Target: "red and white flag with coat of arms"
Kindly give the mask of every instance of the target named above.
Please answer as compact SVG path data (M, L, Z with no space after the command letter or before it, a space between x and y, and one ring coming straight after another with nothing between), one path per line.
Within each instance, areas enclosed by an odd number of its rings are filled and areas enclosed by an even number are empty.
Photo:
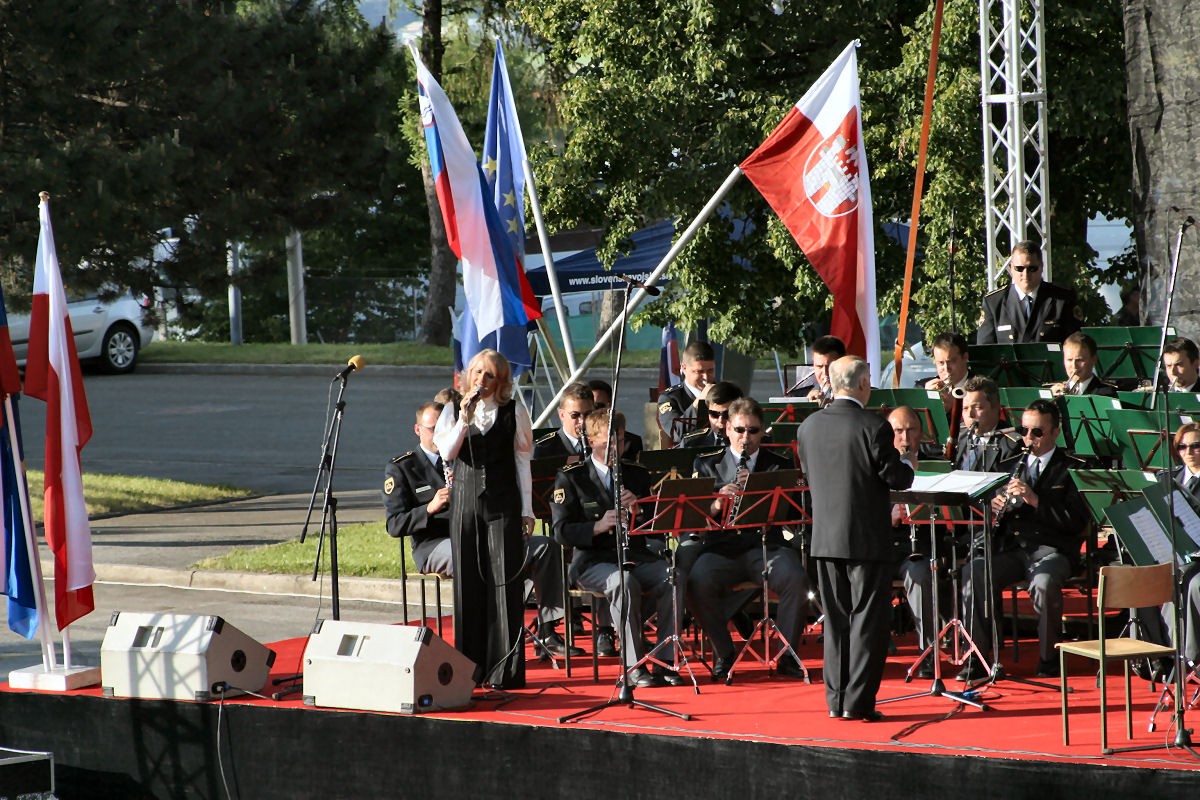
M855 41L850 43L769 136L739 167L780 217L832 293L834 300L831 333L846 342L848 353L865 357L871 365L872 385L879 385L880 347L876 302L873 221L869 178L862 133Z

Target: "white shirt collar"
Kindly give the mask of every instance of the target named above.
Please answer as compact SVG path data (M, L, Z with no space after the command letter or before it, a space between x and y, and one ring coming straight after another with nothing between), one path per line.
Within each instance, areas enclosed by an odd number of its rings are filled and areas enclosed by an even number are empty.
M592 460L592 465L602 482L607 483L610 470L608 466L597 460L593 457Z
M848 400L856 404L861 408L865 408L864 404L854 397L850 395L839 394L834 396L834 400Z
M432 465L436 467L438 461L440 457L438 453L430 451L421 444L420 449L429 460Z

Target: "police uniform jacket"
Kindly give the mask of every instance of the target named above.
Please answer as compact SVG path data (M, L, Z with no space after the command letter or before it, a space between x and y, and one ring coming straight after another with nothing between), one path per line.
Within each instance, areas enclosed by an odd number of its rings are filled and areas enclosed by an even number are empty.
M734 557L753 548L761 547L761 529L746 528L727 530L710 530L705 533L702 542L704 552L715 552L728 557ZM724 447L696 457L693 468L693 477L712 477L716 479L715 485L717 489L736 480L736 465L726 458L728 447ZM757 452L753 473L767 472L796 468L791 460L774 452L760 448ZM781 527L772 527L767 534L767 547L786 546Z
M382 496L386 512L386 531L393 537L411 536L413 540L413 559L419 567L439 540L450 536L450 521L449 506L433 515L428 514L426 507L438 490L445 486L444 474L438 471L422 450L408 452L391 460L386 466Z
M1090 382L1083 393L1084 396L1101 396L1115 398L1117 397L1117 387L1114 385L1105 381L1098 376L1094 374Z
M1083 534L1090 519L1085 503L1069 473L1070 469L1084 466L1083 462L1065 452L1064 448L1056 448L1031 488L1038 496L1038 506L1034 508L1020 501L1013 507L1006 511L1000 521L996 549L1000 551L1012 550L1020 547L1031 550L1041 546L1052 547L1076 562L1079 558ZM1028 456L1020 454L1001 464L1002 470L1012 473L1020 459L1028 460ZM1018 477L1024 475L1026 467L1022 466Z
M1081 311L1074 292L1044 281L1035 292L1036 297L1032 312L1027 322L1019 306L1019 299L1015 288L1010 286L988 293L983 300L983 312L976 338L978 344L1042 342L1060 342L1080 328Z
M575 548L569 571L569 580L574 581L589 566L596 563L617 564L616 529L597 536L593 534L594 523L614 507L615 499L597 474L592 458L562 467L559 471L551 497L552 531L555 539L564 546ZM639 464L623 462L621 466L623 486L639 498L648 497L652 494L650 473ZM647 536L632 535L626 555L633 561L650 561L658 558L647 546Z
M660 395L658 401L658 419L660 427L675 445L681 441L684 434L707 421L707 404L703 401L698 401L693 406L693 396L682 382L671 387ZM684 420L677 424L676 420Z
M988 437L979 437L976 449L977 456L973 464L969 467L970 471L981 472L1004 472L1003 462L1008 461L1024 448L1023 439L1015 433L1014 428L997 426ZM969 427L964 427L960 431L953 465L955 469L967 469L971 433Z
M572 445L561 428L541 437L535 442L532 454L532 458L541 458L578 455L578 451Z

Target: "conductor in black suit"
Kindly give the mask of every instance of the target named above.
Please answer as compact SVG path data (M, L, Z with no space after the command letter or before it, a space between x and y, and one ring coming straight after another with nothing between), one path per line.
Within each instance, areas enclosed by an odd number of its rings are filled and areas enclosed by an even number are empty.
M762 529L707 530L699 546L699 553L688 572L688 597L692 609L713 646L714 657L713 680L719 682L727 679L736 656L728 626L729 610L724 600L731 587L746 581L759 581L764 568ZM695 477L714 477L721 499L714 501L710 511L715 517L724 513L724 504L733 502L741 493L749 473L795 469L790 459L761 448L765 428L761 406L751 398L741 398L730 403L728 427L729 446L697 457L693 468ZM766 532L768 585L779 597L777 620L778 628L791 646L796 644L802 627L801 615L807 600L809 582L798 553L784 540L781 529L771 528ZM799 663L788 655L778 662L778 673L791 677L803 677L804 672Z
M1079 329L1082 313L1074 292L1042 280L1043 261L1039 245L1029 241L1023 241L1014 246L1009 265L1011 281L1010 286L988 293L983 300L983 311L977 335L977 344L1044 342L1060 342Z
M800 427L797 435L800 459L811 490L813 529L811 553L817 562L824 613L824 678L829 716L870 721L883 718L874 706L888 650L893 563L890 490L909 488L915 475L895 447L893 429L887 421L864 408L871 392L869 365L859 357L849 356L836 360L829 371L835 401L810 417Z

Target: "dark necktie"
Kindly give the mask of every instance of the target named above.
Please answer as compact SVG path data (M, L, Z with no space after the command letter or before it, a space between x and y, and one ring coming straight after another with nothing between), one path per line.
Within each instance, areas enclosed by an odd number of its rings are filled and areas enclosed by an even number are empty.
M444 468L445 470L443 459L439 456L438 456L435 463L435 468L439 474L444 474Z
M973 470L979 458L979 438L974 436L969 436L967 440L968 447L963 455L960 470L968 471Z
M1197 491L1197 486L1200 481L1196 476L1189 476L1184 484L1184 489L1190 494L1196 495Z
M1034 297L1031 295L1026 295L1023 304L1023 311L1026 322L1028 322L1032 317L1032 312L1034 301Z
M1040 475L1040 471L1041 463L1040 458L1035 458L1028 466L1026 482L1029 486L1033 486Z

